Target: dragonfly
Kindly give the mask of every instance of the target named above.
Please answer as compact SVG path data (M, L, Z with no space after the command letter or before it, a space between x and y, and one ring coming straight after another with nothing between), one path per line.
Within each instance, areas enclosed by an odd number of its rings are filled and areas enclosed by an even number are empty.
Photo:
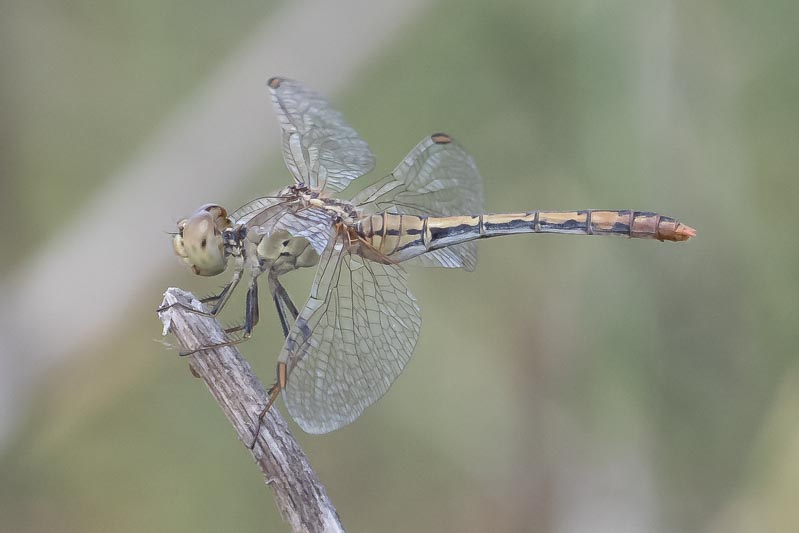
M529 211L520 213L486 214L483 207L483 181L472 157L450 136L442 132L427 136L413 148L392 173L345 200L336 195L374 168L375 158L366 142L322 96L297 81L276 77L267 82L282 131L282 154L294 183L275 194L253 200L230 214L222 206L209 203L178 223L172 246L181 260L200 276L214 276L233 266L232 280L218 293L202 300L213 305L207 315L217 316L246 272L249 276L244 323L225 331L242 335L220 345L234 344L249 337L259 319L258 278L265 273L285 339L277 362L276 381L269 391L269 401L260 412L259 423L281 392L289 414L307 433L327 433L350 423L387 392L408 363L420 334L420 308L408 286L406 264L475 270L477 239L528 233L556 233L590 235L611 235L679 242L695 236L697 231L673 218L649 212L630 210ZM317 268L307 302L298 310L281 283L279 277L299 268ZM201 347L187 354L219 345Z

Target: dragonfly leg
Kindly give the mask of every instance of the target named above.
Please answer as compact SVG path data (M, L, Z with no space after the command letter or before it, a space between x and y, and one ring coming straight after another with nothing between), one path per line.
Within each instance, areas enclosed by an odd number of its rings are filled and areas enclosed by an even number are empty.
M295 321L299 314L298 309L290 298L284 286L277 281L277 285L276 289L280 296L283 302L286 306Z
M263 420L282 390L285 386L286 378L286 364L280 361L277 365L277 377L276 382L272 385L268 391L269 398L268 401L264 407L260 412L258 417L253 439L248 448L252 450L257 442Z
M217 301L210 312L201 311L180 302L176 302L162 307L158 309L159 312L174 307L179 307L198 315L213 318L220 312L223 306L227 303L235 288L241 280L243 269L237 268L234 272L232 279L222 290L218 295L204 298L200 300L203 303ZM188 356L203 350L235 345L247 340L249 334L240 339L234 339L211 345L201 346L191 350L181 351L179 356ZM237 326L224 329L225 333L234 333L246 329L246 325L242 326ZM256 290L256 299L257 297L257 288Z
M225 285L219 294L206 297L200 299L200 303L207 303L217 301L210 312L201 311L180 302L175 302L158 308L156 312L161 312L173 307L179 307L201 316L214 317L220 312L223 306L227 303L235 288L241 279L243 270L239 269L234 271L233 277L229 283Z
M268 279L269 285L283 332L284 337L288 337L290 324L286 315L290 313L292 321L298 317L299 312L285 288L279 281L276 275L270 273ZM257 442L263 420L284 387L287 378L286 363L279 362L277 368L277 378L275 382L268 390L269 399L264 407L260 412L257 421L253 439L248 448L252 450Z
M250 336L242 336L241 338L233 339L219 343L208 345L200 346L191 350L182 351L178 354L181 356L187 356L208 349L212 349L227 346L231 346L239 344L249 340ZM223 329L226 334L238 333L246 329L246 323L234 326ZM204 316L214 317L211 314L203 313Z
M296 307L290 298L284 286L278 281L277 276L270 274L268 278L270 289L284 335L287 338L291 324L288 320L286 314L291 314L292 321L296 319L299 313Z
M190 351L181 352L180 356L190 355L202 350L235 345L244 342L250 338L253 329L259 320L259 311L257 281L253 278L247 291L245 307L245 323L240 325L229 327L223 330L228 334L232 333L243 332L242 338L227 341L211 345L202 346ZM228 287L233 287L238 283L238 279L234 279Z
M212 313L199 310L192 307L181 302L175 302L159 307L156 311L160 313L174 307L177 307L198 315L206 317L215 317Z
M191 350L182 351L178 354L181 356L189 356L204 350L214 349L223 347L237 345L249 339L245 337L241 337L243 338L224 341L219 343L202 346L196 348ZM239 331L243 326L238 326L233 328L229 328L224 331L229 332Z
M284 336L287 337L290 329L290 324L286 315L290 314L292 320L296 320L299 314L298 310L288 294L285 288L279 281L276 275L271 273L268 277L269 285L280 321ZM268 390L269 400L260 412L257 421L253 439L248 448L253 449L257 441L264 418L284 387L287 379L287 365L283 362L278 362L277 369L277 378L275 382Z
M252 331L259 320L259 313L258 290L257 281L256 277L252 277L249 286L246 296L245 311L244 337L247 338L251 336Z
M247 293L245 304L245 323L224 329L225 333L234 333L243 331L243 338L211 346L196 349L193 353L202 349L210 347L217 347L241 343L250 338L252 331L259 320L259 309L257 279L254 276L251 280ZM241 272L237 272L230 284L223 289L219 296L220 300L209 315L214 316L228 300L233 288L237 285L241 277Z
M234 272L233 277L230 282L226 285L218 295L205 298L201 300L204 303L212 301L217 301L211 311L212 315L216 316L228 301L242 277L243 269L237 268Z

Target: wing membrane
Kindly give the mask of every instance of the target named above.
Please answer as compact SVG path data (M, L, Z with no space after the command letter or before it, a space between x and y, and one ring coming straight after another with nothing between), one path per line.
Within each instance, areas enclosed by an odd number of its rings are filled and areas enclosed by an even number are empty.
M289 413L305 432L326 433L350 423L385 393L409 360L419 335L421 321L419 308L406 283L405 273L396 266L375 263L347 250L342 236L334 235L321 258L310 297L290 331L279 359L288 364L289 372L284 397Z
M257 198L240 207L230 214L230 218L234 224L247 224L260 213L275 206L287 203L290 198L274 195Z
M323 97L296 81L280 78L271 78L268 83L272 96L273 104L283 131L283 155L288 168L298 183L302 182L317 190L341 191L353 180L374 169L375 158L367 144L345 120L339 112L333 109Z
M364 213L388 212L426 216L444 216L477 214L483 212L483 190L482 179L473 159L459 144L446 134L438 133L425 138L417 144L389 176L362 191L355 196L353 203L362 207ZM407 262L425 266L462 267L472 271L476 264L476 242L469 242L429 252Z
M274 217L273 221L261 223L252 228L257 234L267 235L276 231L285 230L295 237L305 237L320 255L326 248L330 235L333 213L314 206L295 210L291 209L285 211ZM257 217L252 219L250 224L260 222Z
M325 249L329 239L333 216L330 212L320 208L312 207L304 208L290 196L283 197L277 196L271 196L256 199L239 208L231 215L231 219L237 224L245 224L249 230L258 235L267 235L281 230L285 230L295 237L305 237L320 255Z

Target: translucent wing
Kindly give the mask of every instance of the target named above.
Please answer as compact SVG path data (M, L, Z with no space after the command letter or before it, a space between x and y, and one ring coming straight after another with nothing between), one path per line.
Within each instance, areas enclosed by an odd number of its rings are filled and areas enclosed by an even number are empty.
M401 372L410 358L419 335L421 321L419 308L407 286L404 272L395 265L384 265L367 260L347 250L342 236L334 234L321 258L309 299L290 331L280 357L288 366L288 378L284 397L289 413L305 432L326 433L352 422L370 405L382 396Z
M446 134L438 133L425 138L412 150L389 176L358 193L353 200L354 204L361 206L364 213L390 212L404 214L435 216L469 215L483 213L483 190L482 179L472 157L456 142ZM463 267L468 270L473 270L476 264L476 242L470 242L429 252L409 261L424 266Z
M331 212L318 208L311 207L301 208L299 203L290 196L275 195L256 199L237 209L230 217L235 224L245 224L249 230L258 235L265 235L281 230L285 230L296 237L305 237L320 255L325 249L329 239L332 222L332 216Z
M374 169L375 159L366 142L361 139L353 128L345 122L341 114L332 108L322 96L295 81L282 78L271 78L268 83L272 96L273 104L283 131L283 154L287 166L297 182L302 182L316 190L341 191L353 180Z
M275 225L275 229L284 229L296 237L303 237L307 239L315 249L317 253L322 254L329 242L333 214L329 211L318 208L307 208L293 213L289 213L285 216Z
M234 224L246 224L254 217L267 209L277 205L285 204L291 199L287 197L282 197L279 193L275 195L257 198L240 207L230 214L230 218Z

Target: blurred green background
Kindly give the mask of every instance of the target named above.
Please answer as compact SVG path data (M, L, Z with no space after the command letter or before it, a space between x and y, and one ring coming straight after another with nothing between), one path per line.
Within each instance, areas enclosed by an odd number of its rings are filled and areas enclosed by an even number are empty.
M413 361L386 397L350 426L323 437L296 432L349 531L674 531L747 532L799 530L799 370L798 359L799 248L794 237L799 93L797 3L784 1L471 1L444 0L425 4L328 95L376 152L381 177L425 134L446 130L472 152L485 179L487 211L597 208L654 210L697 227L698 238L680 245L620 239L535 236L481 241L478 271L411 270L412 286L424 313L423 330ZM185 361L157 341L161 328L154 311L166 286L176 285L202 294L223 281L195 279L174 260L110 313L120 315L116 327L36 375L28 392L3 398L18 418L0 441L0 531L285 531L257 469L201 383L191 377ZM81 217L83 208L185 102L244 44L259 24L285 16L285 2L159 2L7 0L0 7L0 222L0 281L7 280L59 231ZM230 193L231 208L289 183L276 146L265 146L261 167ZM281 334L266 301L261 326L242 350L265 382L271 380ZM121 285L135 266L114 262L114 247L126 245L124 235L109 243L75 242L89 262L107 262ZM38 355L8 348L0 354L0 371L6 372ZM288 285L299 302L308 289L311 273L297 273ZM148 213L164 232L188 212ZM351 1L351 25L382 32ZM296 77L264 63L261 82L276 74ZM142 254L171 256L167 234L161 247ZM299 26L292 34L298 43L307 38ZM313 17L313 1L298 5ZM318 45L336 50L338 39Z

